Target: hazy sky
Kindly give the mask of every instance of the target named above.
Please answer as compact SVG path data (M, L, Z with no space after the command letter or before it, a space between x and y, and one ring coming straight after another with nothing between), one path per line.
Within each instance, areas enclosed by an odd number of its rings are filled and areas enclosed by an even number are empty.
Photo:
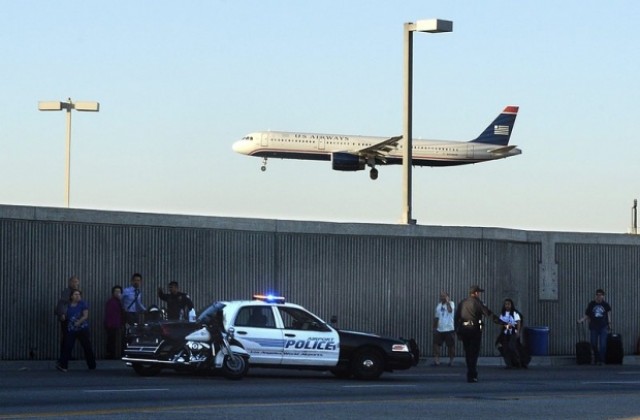
M435 17L454 21L454 33L414 35L414 137L464 141L476 137L507 104L521 106L511 141L523 150L522 156L458 168L414 168L413 215L421 225L484 226L555 231L628 232L633 199L640 197L640 109L640 2L634 1L374 1L370 0L278 1L258 0L59 2L23 0L6 2L0 15L0 84L4 102L0 126L0 204L64 207L65 112L38 112L39 100L99 100L100 113L72 113L71 206L77 208L240 217L396 224L402 213L402 167L383 166L378 181L370 181L368 171L347 173L332 171L330 163L270 159L266 173L260 172L261 159L234 154L230 145L247 133L264 129L392 136L402 133L402 23Z

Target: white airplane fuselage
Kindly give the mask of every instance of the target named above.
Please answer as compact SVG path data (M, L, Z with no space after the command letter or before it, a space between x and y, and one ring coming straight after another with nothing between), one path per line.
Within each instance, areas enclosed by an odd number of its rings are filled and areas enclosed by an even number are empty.
M308 160L327 160L332 162L332 169L340 171L363 171L367 165L371 168L370 177L376 180L378 176L377 165L385 165L402 164L404 143L401 136L383 137L295 132L269 131L252 132L234 143L233 150L238 153L263 158L262 171L266 170L267 158L274 158ZM450 166L471 164L505 158L521 154L521 150L509 142L519 108L515 106L507 106L485 129L480 135L471 141L412 140L412 166Z
M329 161L334 153L346 153L350 150L371 147L384 141L387 137L290 132L271 131L251 133L233 144L233 150L238 153L250 156L273 158ZM508 146L498 153L491 151L499 148L495 144L436 140L419 140L413 139L412 162L414 166L449 166L469 164L505 158L521 154L521 150L514 146ZM401 141L397 146L392 148L385 156L386 162L378 164L402 164L403 152L403 145Z

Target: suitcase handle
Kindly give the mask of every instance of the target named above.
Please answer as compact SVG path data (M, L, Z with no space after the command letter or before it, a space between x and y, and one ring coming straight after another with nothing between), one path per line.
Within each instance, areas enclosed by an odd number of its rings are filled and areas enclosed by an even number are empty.
M584 327L581 327L581 324L585 324L576 322L576 337L578 342L581 341L590 341L588 340L587 339L587 335Z

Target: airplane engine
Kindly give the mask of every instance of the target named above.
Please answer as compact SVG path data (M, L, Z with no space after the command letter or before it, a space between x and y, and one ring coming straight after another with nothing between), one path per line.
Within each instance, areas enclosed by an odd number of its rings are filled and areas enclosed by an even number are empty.
M332 153L332 169L340 171L355 171L364 170L365 166L365 161L362 157L348 153Z

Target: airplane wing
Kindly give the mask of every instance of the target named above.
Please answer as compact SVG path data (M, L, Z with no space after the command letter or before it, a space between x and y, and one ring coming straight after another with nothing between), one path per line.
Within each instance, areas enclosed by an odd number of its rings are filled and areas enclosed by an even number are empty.
M399 142L402 138L402 136L394 136L371 146L353 151L351 153L368 158L373 158L378 159L384 162L385 160L385 156L391 151L397 147Z

